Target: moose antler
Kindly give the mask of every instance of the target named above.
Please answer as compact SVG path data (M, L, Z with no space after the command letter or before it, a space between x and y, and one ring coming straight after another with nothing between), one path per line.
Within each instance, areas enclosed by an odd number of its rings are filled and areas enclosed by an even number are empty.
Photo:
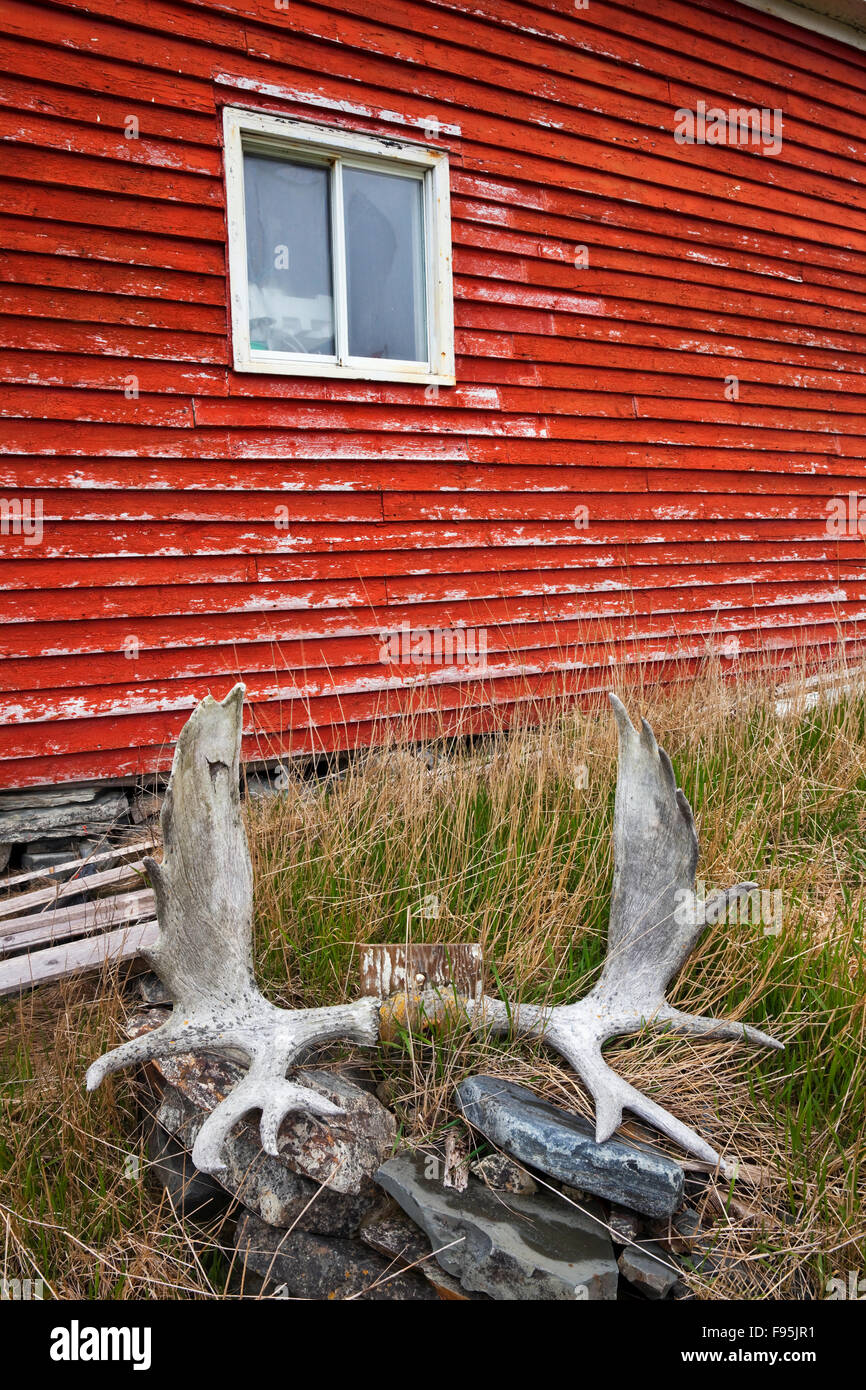
M676 782L672 764L644 719L640 734L633 726L621 701L609 694L618 726L619 758L613 830L614 872L606 962L594 988L575 1004L555 1007L516 1006L486 997L474 1012L475 1019L496 1031L540 1036L569 1062L587 1086L596 1104L596 1140L607 1140L621 1124L625 1107L702 1159L716 1165L720 1157L702 1137L617 1075L602 1058L602 1044L614 1036L637 1031L645 1024L678 1033L749 1042L778 1049L784 1045L748 1025L686 1014L670 1006L665 997L666 988L693 950L707 925L722 918L731 902L754 891L757 885L744 882L705 902L694 893L698 843L691 807Z
M200 1170L213 1173L223 1168L222 1143L233 1125L248 1113L261 1108L260 1132L265 1152L276 1155L279 1126L287 1112L302 1109L323 1117L340 1113L339 1108L316 1092L286 1079L287 1069L313 1044L341 1037L372 1045L378 1037L377 1002L374 998L328 1008L283 1010L266 1001L256 986L252 961L252 867L240 811L239 772L244 686L238 683L221 704L209 696L199 704L179 735L161 818L165 856L160 866L150 858L145 863L155 893L160 930L156 944L144 953L174 999L173 1011L162 1027L131 1040L98 1059L86 1072L87 1089L94 1090L107 1075L133 1063L201 1050L215 1052L248 1065L248 1073L208 1117L195 1142L192 1159Z

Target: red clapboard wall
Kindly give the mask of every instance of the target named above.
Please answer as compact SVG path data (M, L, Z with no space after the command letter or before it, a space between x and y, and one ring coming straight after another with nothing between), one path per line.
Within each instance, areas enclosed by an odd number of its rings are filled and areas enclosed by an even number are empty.
M390 628L486 627L489 669L434 668L416 699L422 707L496 704L503 711L528 698L607 685L611 663L703 653L709 642L728 656L855 638L866 611L866 557L861 539L827 535L827 499L864 487L866 433L866 52L725 0L537 0L231 0L4 0L0 13L0 178L2 435L0 497L43 502L43 543L1 536L0 786L137 774L168 765L172 741L196 699L245 679L250 697L248 758L369 739L375 717L398 712L418 669L383 667L379 633ZM431 399L417 386L233 373L229 342L221 114L226 103L412 140L435 118L451 164L458 385ZM782 152L676 144L674 112L699 102L784 109ZM289 531L273 527L277 505L289 506ZM127 115L139 117L140 139L124 138ZM728 375L739 377L739 400L725 399ZM129 373L139 378L139 399L123 395Z

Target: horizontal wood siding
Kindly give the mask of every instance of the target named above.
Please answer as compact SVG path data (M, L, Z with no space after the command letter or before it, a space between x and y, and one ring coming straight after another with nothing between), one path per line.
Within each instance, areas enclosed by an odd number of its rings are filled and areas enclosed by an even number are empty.
M771 646L781 653L857 638L866 613L866 550L860 537L828 534L827 500L866 487L866 53L727 0L543 0L290 0L285 10L270 0L5 0L0 12L0 377L0 497L42 506L43 538L0 537L0 787L136 774L167 766L173 739L195 700L245 679L250 699L247 757L369 741L377 718L399 716L409 688L420 712L501 709L607 685L614 664L650 660L662 676L713 647L729 664ZM226 103L432 144L450 152L458 383L454 389L235 374L230 367L220 112ZM675 111L698 103L783 109L781 152L675 142ZM486 668L459 661L423 668L382 664L380 632L409 629L484 628ZM139 118L140 138L124 138L127 116ZM739 378L739 400L724 394L729 375Z

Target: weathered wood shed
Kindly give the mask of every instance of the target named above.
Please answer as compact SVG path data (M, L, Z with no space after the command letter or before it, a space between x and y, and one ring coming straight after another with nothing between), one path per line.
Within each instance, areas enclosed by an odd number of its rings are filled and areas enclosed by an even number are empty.
M2 314L2 711L0 785L7 788L141 774L168 765L171 743L196 698L246 680L253 720L245 747L250 758L363 741L409 685L430 705L496 704L608 684L610 663L701 654L709 642L732 659L771 643L783 652L855 634L866 612L866 564L857 507L866 465L866 7L858 0L754 0L193 0L5 0L0 15Z

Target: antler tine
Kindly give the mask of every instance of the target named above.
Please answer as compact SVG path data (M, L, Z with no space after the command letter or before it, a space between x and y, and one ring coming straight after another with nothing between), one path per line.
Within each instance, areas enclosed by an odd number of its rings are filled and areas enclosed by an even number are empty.
M161 1027L126 1043L97 1060L87 1071L87 1087L94 1090L109 1073L138 1062L195 1051L213 1052L248 1065L249 1071L208 1117L197 1138L192 1159L205 1172L221 1170L223 1142L235 1123L249 1113L261 1109L260 1131L266 1149L275 1152L280 1122L289 1111L303 1109L325 1118L340 1111L317 1092L287 1080L286 1072L314 1043L344 1038L371 1045L378 1039L378 1002L372 998L329 1008L283 1011L265 1000L256 985L252 962L252 868L240 808L239 773L244 687L239 683L220 704L208 695L194 710L178 739L162 815L165 855L162 865L150 864L159 921L157 945L145 953L175 1001L170 1017Z
M698 843L691 806L677 783L673 765L644 718L638 732L619 698L611 691L609 697L619 732L619 757L614 822L614 880L606 959L600 978L590 993L574 1004L549 1008L511 1005L485 998L473 1014L474 1020L495 1030L539 1037L559 1052L582 1078L595 1102L597 1140L607 1139L619 1126L626 1108L701 1159L731 1171L705 1139L616 1074L603 1059L602 1046L608 1039L652 1026L691 1036L748 1042L781 1050L783 1043L746 1024L691 1015L669 1006L664 993L713 917L694 893ZM754 884L739 884L720 896L724 904L754 889Z

